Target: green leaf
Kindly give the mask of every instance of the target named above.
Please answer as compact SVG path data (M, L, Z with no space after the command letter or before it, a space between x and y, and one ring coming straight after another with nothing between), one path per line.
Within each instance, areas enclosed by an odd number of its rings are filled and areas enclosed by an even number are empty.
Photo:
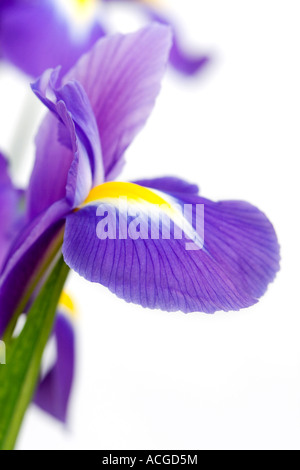
M7 365L0 366L0 450L13 450L27 408L31 402L38 382L43 352L53 328L57 306L64 285L68 274L69 270L61 257L36 299L28 314L26 323L19 337L8 346L7 355Z

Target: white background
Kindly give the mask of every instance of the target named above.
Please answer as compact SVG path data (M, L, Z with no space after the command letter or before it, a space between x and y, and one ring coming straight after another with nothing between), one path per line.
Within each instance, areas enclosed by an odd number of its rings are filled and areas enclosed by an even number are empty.
M173 72L169 72L155 110L147 126L128 151L124 179L174 174L199 183L203 196L213 199L245 199L260 207L274 223L282 248L282 269L276 280L259 304L248 310L213 315L170 313L146 310L123 302L100 286L90 284L73 274L68 288L75 298L79 313L76 324L78 346L76 384L72 399L69 424L67 430L34 408L29 411L19 441L19 448L28 449L300 449L300 324L299 181L300 55L299 0L165 0L165 4L181 26L183 41L193 50L201 49L212 54L214 62L204 75L191 80L181 80ZM24 102L29 103L24 93L24 82L13 73L4 70L0 79L0 147L16 156L18 148L12 134ZM117 15L124 31L134 29L138 23L124 11ZM40 107L36 104L29 107L27 122L31 123L32 106ZM26 152L33 159L32 145ZM25 166L21 179L26 179Z

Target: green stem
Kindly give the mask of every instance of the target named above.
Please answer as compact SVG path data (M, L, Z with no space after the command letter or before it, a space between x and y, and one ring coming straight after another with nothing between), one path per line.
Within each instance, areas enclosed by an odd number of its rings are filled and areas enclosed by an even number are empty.
M27 408L32 401L38 380L43 352L53 328L57 306L60 296L68 274L69 270L61 257L42 288L28 314L26 323L19 337L10 344L7 351L7 365L0 368L0 450L13 450Z

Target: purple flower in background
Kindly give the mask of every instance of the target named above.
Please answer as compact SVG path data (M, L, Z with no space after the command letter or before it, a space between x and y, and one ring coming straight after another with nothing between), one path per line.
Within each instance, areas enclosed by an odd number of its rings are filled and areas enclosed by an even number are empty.
M0 57L12 63L30 76L37 77L48 68L60 65L65 72L71 68L83 53L89 50L96 41L105 34L96 14L97 0L1 0L0 7Z
M148 118L160 89L160 83L165 70L172 41L170 29L165 26L155 24L134 34L113 36L99 40L89 53L83 56L71 71L62 77L59 70L47 70L33 86L34 92L50 111L41 125L36 141L36 160L27 194L26 226L13 244L0 278L0 329L2 334L16 307L16 302L32 284L34 277L54 248L61 245L66 264L88 280L104 285L119 297L145 307L173 311L213 313L218 310L237 310L253 305L263 295L279 269L279 247L274 229L264 214L247 202L233 201L212 202L199 195L198 186L170 177L139 181L134 183L112 182L119 174L124 162L124 153ZM100 239L96 236L99 219L98 209L101 204L108 204L115 209L119 226L128 231L128 214L138 213L142 220L150 207L159 215L171 215L175 226L183 224L175 207L187 204L192 206L203 205L205 210L205 236L203 249L186 251L186 240L174 238L166 239L160 236L147 239L140 236L125 238L121 236ZM196 230L184 232L200 246L203 240ZM125 212L118 203L120 197L127 199L128 207ZM163 228L158 224L155 230L159 236Z
M74 374L75 340L73 326L70 317L74 312L74 307L71 300L67 294L63 293L59 304L55 327L53 334L56 345L56 358L55 363L43 378L37 389L35 401L38 406L51 415L63 422L66 422L67 416L68 405L72 387ZM15 188L12 183L9 174L7 161L0 152L0 218L1 222L0 229L0 269L2 268L7 254L14 239L23 227L25 222L24 217L24 192Z
M173 42L170 54L169 61L174 68L185 75L194 75L202 70L209 63L210 59L207 54L191 54L185 51L181 45L181 40L178 32L172 21L161 12L159 7L160 3L159 1L143 0L102 0L108 3L132 3L136 4L136 7L140 9L145 16L151 20L165 25L169 25L172 29L173 35Z
M101 16L100 0L1 0L0 5L0 58L10 62L30 76L36 77L43 73L46 69L61 66L64 73L72 67L82 54L88 51L99 38L106 34L105 30L99 20ZM123 0L123 3L135 3L137 8L143 12L150 20L171 26L173 33L173 42L170 54L170 62L174 68L186 75L193 75L204 68L209 60L208 56L200 54L193 56L183 51L175 28L168 19L163 16L159 10L146 1ZM104 0L108 3L117 2L121 0Z

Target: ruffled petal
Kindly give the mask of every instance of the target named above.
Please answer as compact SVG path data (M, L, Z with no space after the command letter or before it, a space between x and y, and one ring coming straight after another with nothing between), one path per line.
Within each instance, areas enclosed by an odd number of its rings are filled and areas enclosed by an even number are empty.
M120 161L125 151L146 122L153 108L157 96L160 90L160 86L168 58L171 45L171 33L168 27L154 24L134 34L124 35L119 34L100 40L91 51L81 58L78 63L67 75L64 79L64 83L74 79L80 82L86 92L92 106L97 122L102 146L102 150L106 179L114 178L121 167Z
M48 70L42 76L32 87L34 92L39 98L51 111L52 115L46 117L37 136L37 156L28 191L28 212L30 220L38 215L59 199L66 197L71 206L75 207L83 201L88 194L92 186L99 184L103 181L103 172L100 141L96 122L88 99L81 85L76 82L70 82L61 87L59 80L59 70L52 71ZM53 99L47 98L49 94Z
M60 421L66 424L70 397L74 378L75 354L75 338L73 326L69 319L63 314L58 313L54 330L54 336L56 344L56 349L57 355L55 363L45 376L40 382L36 393L34 401L36 405L49 414Z
M194 194L194 185L190 186L191 191L180 192L184 185L183 181L171 195L163 192L165 188L174 187L174 180L163 179L154 181L155 190L146 189L140 186L123 183L110 183L100 186L81 209L67 217L63 253L67 264L87 280L100 283L125 300L145 307L173 311L180 310L184 312L198 311L212 313L218 310L237 310L253 305L264 293L279 269L279 247L274 229L264 214L247 202L231 201L213 202ZM177 203L181 209L186 203L185 224L172 212ZM165 240L166 216L175 224L169 235ZM204 214L204 223L195 224L195 213L199 217ZM119 196L126 197L127 209L120 205ZM149 221L149 209L155 206L154 217ZM183 227L184 237L177 237Z
M87 52L98 39L105 35L105 31L98 21L96 15L83 25L78 25L59 8L59 1L47 0L1 0L0 5L0 46L2 58L12 63L25 73L33 77L37 77L47 69L61 66L64 73L72 67L83 53Z

